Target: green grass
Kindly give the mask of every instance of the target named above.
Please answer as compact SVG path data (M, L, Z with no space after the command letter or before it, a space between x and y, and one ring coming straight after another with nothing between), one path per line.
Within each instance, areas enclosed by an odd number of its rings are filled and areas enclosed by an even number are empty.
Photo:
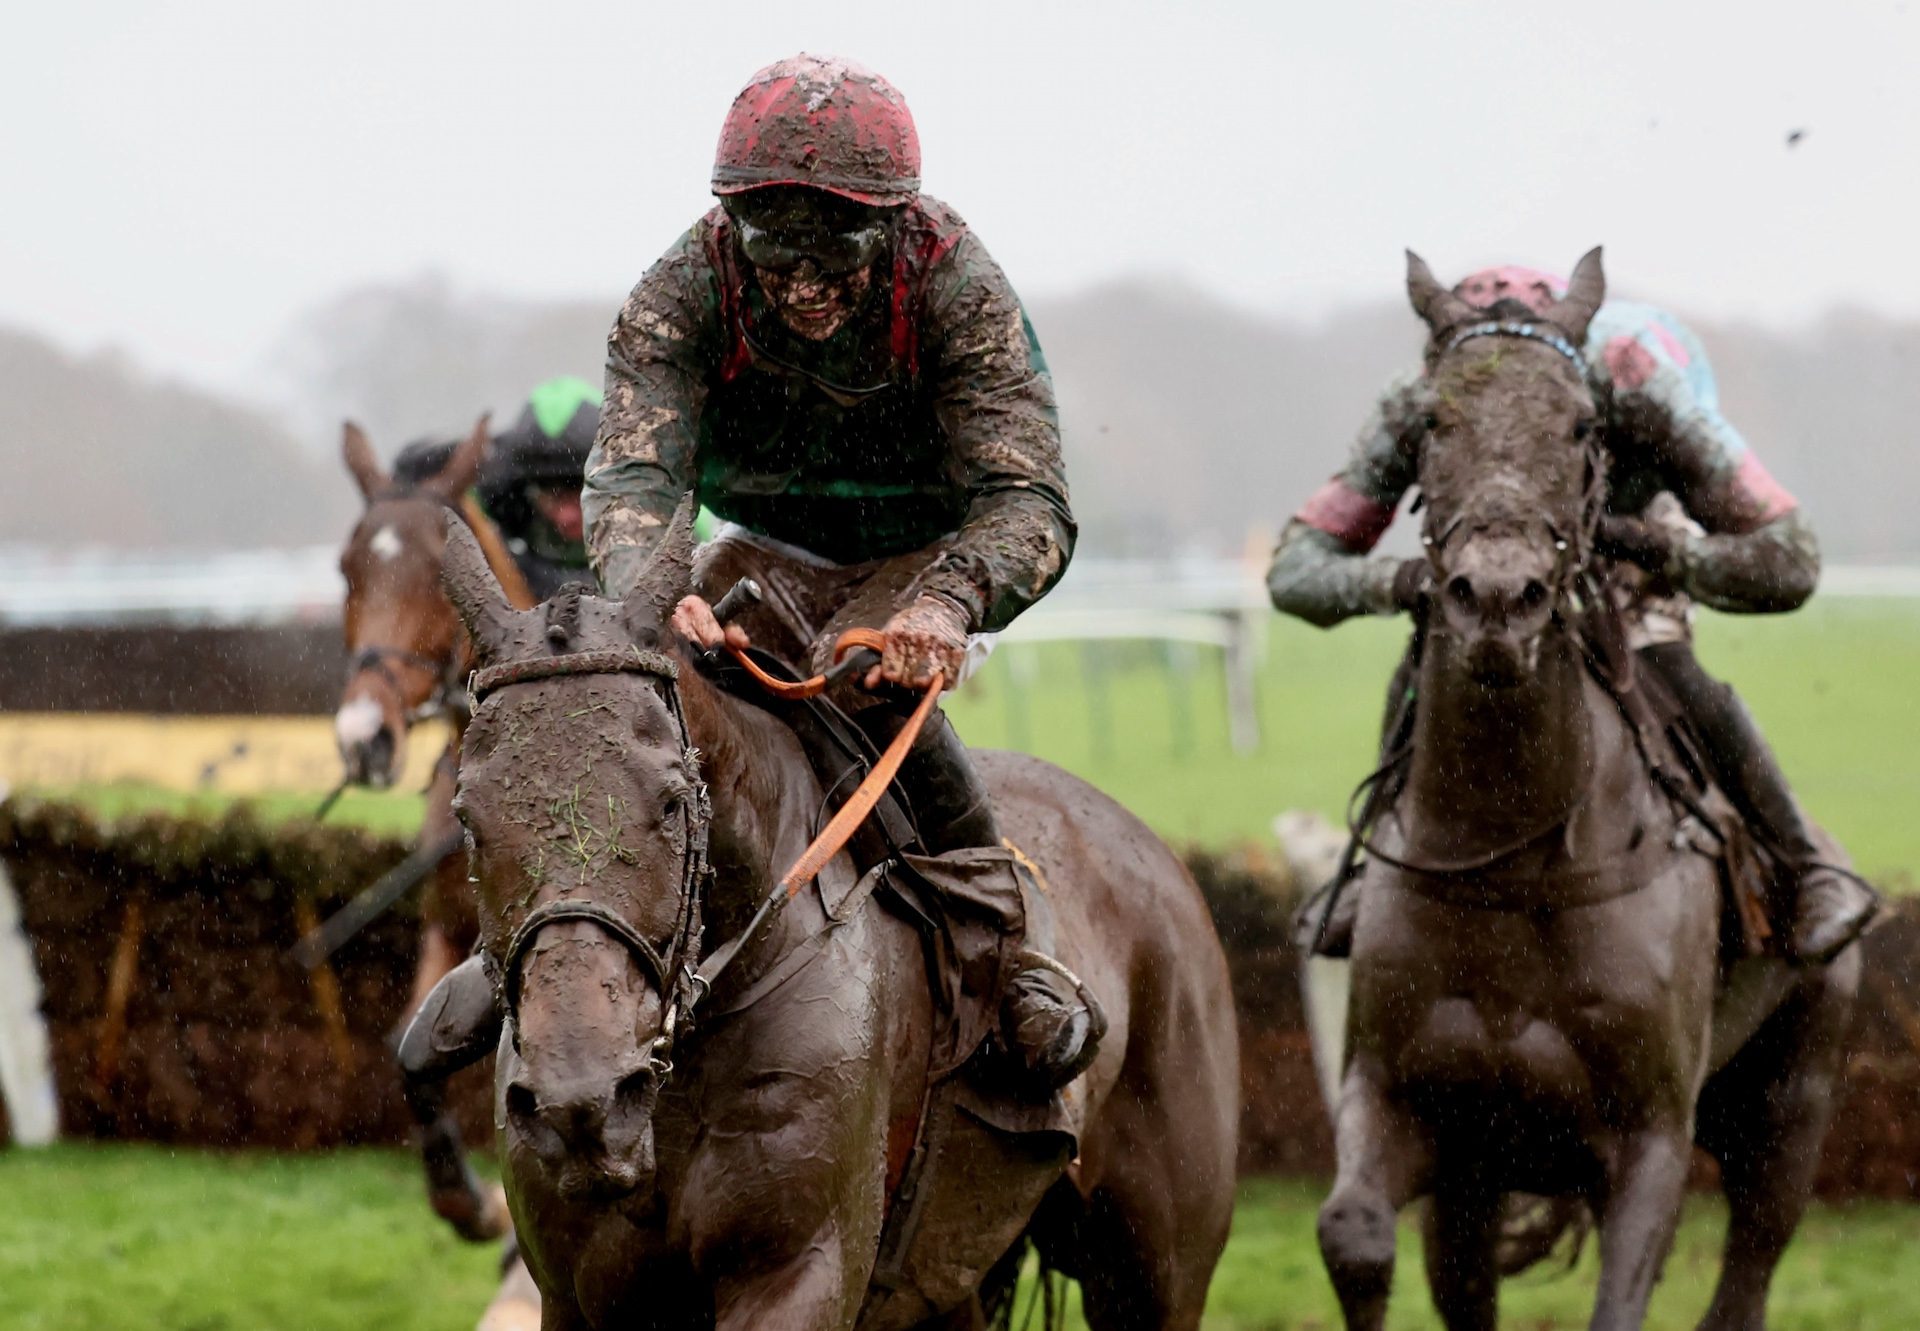
M494 1253L459 1243L426 1209L417 1166L396 1152L355 1152L326 1156L215 1155L152 1146L75 1146L0 1155L0 1324L12 1331L112 1331L157 1327L172 1331L243 1331L378 1327L386 1331L429 1331L473 1326L497 1265Z
M1354 782L1370 768L1385 683L1406 639L1402 623L1361 620L1326 633L1276 618L1271 623L1257 691L1264 743L1254 755L1234 755L1228 744L1218 656L1209 650L1142 643L1006 645L949 705L969 743L1030 750L1080 773L1124 802L1170 839L1216 845L1268 837L1273 815L1288 807L1312 808L1337 817ZM1777 747L1804 801L1848 846L1865 871L1911 885L1920 869L1920 697L1920 603L1835 598L1784 618L1701 616L1701 654L1710 669L1737 685ZM420 818L418 795L352 792L331 817L410 834ZM106 787L77 793L112 814L142 807L207 808L214 800L139 787ZM303 792L259 801L267 817L300 816L319 798Z
M173 1151L161 1147L67 1145L43 1152L0 1154L0 1322L11 1331L363 1331L466 1331L490 1296L496 1275L494 1250L460 1244L428 1213L413 1160L398 1153L363 1151L300 1157ZM1920 1286L1902 1277L1920 1223L1911 1207L1863 1205L1813 1212L1782 1266L1772 1306L1774 1331L1845 1331L1920 1326ZM1205 1326L1211 1331L1298 1331L1339 1326L1335 1304L1319 1263L1312 1230L1320 1190L1302 1181L1254 1181L1243 1187L1231 1242L1216 1275ZM1716 1273L1725 1212L1712 1200L1692 1202L1648 1325L1656 1331L1691 1327L1704 1308ZM1503 1324L1535 1331L1583 1326L1592 1295L1592 1245L1576 1272L1528 1274L1503 1290ZM1403 1331L1437 1326L1427 1305L1412 1226L1402 1230L1402 1265L1390 1327Z

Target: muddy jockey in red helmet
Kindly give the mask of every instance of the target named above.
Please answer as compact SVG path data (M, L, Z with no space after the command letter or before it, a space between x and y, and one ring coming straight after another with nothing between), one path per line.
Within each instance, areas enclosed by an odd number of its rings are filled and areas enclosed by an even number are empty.
M723 523L696 560L694 591L675 612L674 626L697 647L752 643L806 669L821 669L838 634L855 626L882 630L883 658L858 689L851 681L833 696L881 744L905 724L914 685L963 679L997 632L1054 586L1075 542L1050 375L1018 297L997 265L955 210L920 193L919 137L903 96L880 75L846 60L800 54L755 73L725 116L711 179L719 201L639 280L610 332L602 425L586 467L584 502L588 556L607 596L625 594L689 490ZM952 726L936 711L899 774L929 852L1006 855L986 791ZM1072 990L1042 965L1019 973L1001 1015L1004 1038L1039 1087L1062 1085L1092 1059L1089 1012ZM710 604L745 576L757 580L764 597L722 627ZM1047 950L1039 908L1029 913L1029 949Z
M1607 506L1598 531L1598 549L1611 566L1606 581L1639 660L1663 680L1700 735L1713 775L1743 816L1779 854L1796 891L1787 949L1801 961L1825 962L1860 934L1876 912L1876 898L1860 879L1823 862L1815 834L1794 800L1775 756L1737 695L1702 669L1691 647L1694 602L1735 614L1793 611L1812 594L1820 570L1816 537L1797 501L1772 476L1719 408L1716 379L1696 336L1667 312L1631 301L1607 300L1589 325L1583 356L1604 418L1598 424L1609 461ZM1415 478L1428 425L1419 373L1391 383L1366 420L1345 467L1308 500L1282 532L1267 579L1275 607L1323 628L1358 614L1414 613L1429 594L1429 562L1369 556ZM1452 288L1463 318L1528 326L1567 293L1564 280L1529 268L1505 265L1475 273ZM1309 913L1322 951L1342 956L1350 937L1359 892L1345 890L1325 926ZM1389 701L1388 731L1399 730L1411 677L1402 666Z

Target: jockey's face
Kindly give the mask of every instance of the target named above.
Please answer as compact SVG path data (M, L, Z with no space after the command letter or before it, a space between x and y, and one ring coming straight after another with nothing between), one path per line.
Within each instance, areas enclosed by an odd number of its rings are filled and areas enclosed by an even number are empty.
M580 490L576 488L546 487L534 491L532 498L536 508L544 519L552 526L562 539L570 542L583 540L583 521Z
M734 223L741 252L754 271L758 285L791 331L808 340L824 340L839 332L872 291L874 268L888 251L896 218L892 213L807 187L778 185L729 198L725 205Z
M836 275L825 274L810 258L787 270L754 267L757 282L789 330L808 340L823 341L837 333L863 304L872 286L873 270L871 266Z

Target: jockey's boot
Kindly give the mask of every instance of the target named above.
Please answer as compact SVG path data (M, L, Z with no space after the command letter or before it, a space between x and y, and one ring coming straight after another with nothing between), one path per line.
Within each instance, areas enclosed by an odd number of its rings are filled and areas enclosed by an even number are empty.
M1811 828L1792 795L1778 761L1743 703L1730 687L1706 675L1687 644L1665 644L1642 650L1641 657L1652 662L1675 692L1701 736L1714 777L1741 814L1780 855L1794 886L1794 912L1789 943L1792 958L1807 964L1825 964L1863 933L1879 910L1879 896L1857 875L1824 861Z
M508 1234L512 1228L504 1194L498 1186L486 1186L469 1168L454 1121L445 1113L446 1078L496 1049L501 1028L493 987L481 957L475 954L449 972L430 991L396 1043L395 1054L401 1072L403 1097L415 1119L432 1208L469 1242L481 1242Z
M1034 908L1031 892L1026 894L1029 905L1021 968L1009 983L1001 1004L1000 1027L1005 1044L1025 1070L1029 1089L1048 1093L1067 1084L1090 1064L1099 1047L1093 1015L1065 970L1049 953L1055 945L1050 912ZM1004 849L989 795L966 749L943 712L933 712L902 765L897 777L914 811L923 846L930 856L974 848Z

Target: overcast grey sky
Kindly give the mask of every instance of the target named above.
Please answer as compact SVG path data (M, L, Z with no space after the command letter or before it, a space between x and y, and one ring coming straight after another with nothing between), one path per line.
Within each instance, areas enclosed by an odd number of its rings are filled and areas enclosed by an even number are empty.
M239 387L292 316L348 286L437 270L465 289L617 301L650 261L706 206L709 157L729 99L755 67L801 48L850 55L886 73L907 95L921 127L928 188L964 213L1031 299L1130 273L1169 274L1261 311L1311 316L1342 300L1393 295L1407 243L1447 275L1502 257L1564 268L1591 243L1605 242L1615 284L1706 316L1791 322L1844 302L1920 317L1920 269L1913 263L1920 142L1920 17L1908 3L1649 0L1282 4L1000 3L551 3L100 3L68 0L12 12L0 69L0 321L44 330L72 347L122 346L144 363L203 382Z

